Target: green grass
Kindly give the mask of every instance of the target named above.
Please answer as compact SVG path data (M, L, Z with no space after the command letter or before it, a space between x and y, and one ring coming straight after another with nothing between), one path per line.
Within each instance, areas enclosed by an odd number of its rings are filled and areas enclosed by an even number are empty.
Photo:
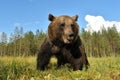
M56 61L58 61L54 58L52 58L48 69L44 71L40 71L36 70L36 58L34 57L0 57L0 80L119 80L120 78L120 57L116 57L100 58L89 58L89 60L90 66L88 70L78 71L71 71L73 70L67 67L68 66L63 66L62 68L58 69L56 69Z

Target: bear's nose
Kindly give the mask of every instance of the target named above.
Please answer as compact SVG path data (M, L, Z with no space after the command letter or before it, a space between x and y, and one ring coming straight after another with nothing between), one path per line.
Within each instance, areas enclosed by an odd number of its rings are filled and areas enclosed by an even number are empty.
M69 35L70 38L74 37L74 33L72 32L70 32Z

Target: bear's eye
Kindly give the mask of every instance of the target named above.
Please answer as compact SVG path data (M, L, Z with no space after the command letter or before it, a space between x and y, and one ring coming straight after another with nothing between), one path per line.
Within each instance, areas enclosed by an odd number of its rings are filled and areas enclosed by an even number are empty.
M61 27L64 27L65 25L65 23L60 24Z

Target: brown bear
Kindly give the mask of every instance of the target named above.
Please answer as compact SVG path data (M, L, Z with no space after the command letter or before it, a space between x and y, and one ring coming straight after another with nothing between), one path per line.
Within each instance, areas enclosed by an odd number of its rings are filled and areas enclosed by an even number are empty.
M85 65L87 69L88 64L89 65L86 54L84 48L84 47L80 38L78 34L79 34L79 27L77 23L76 22L78 18L78 16L76 15L71 17L71 16L64 15L60 16L56 16L58 17L51 15L53 14L49 14L49 17L48 18L51 22L48 27L48 34L44 41L41 45L40 50L37 57L37 69L40 70L45 70L45 69L49 63L50 59L52 56L56 56L57 60L57 63L58 67L67 63L70 63L73 68L73 70L82 70L84 64Z

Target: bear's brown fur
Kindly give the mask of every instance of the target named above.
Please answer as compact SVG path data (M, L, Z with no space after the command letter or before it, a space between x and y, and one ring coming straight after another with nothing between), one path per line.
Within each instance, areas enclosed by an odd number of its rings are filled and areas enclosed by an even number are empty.
M72 66L74 71L75 70L82 70L84 64L87 67L89 65L85 51L80 38L78 34L79 32L79 27L77 23L76 23L78 16L76 15L72 17L64 15L56 17L50 14L49 15L49 19L51 22L48 27L48 34L46 38L42 44L41 45L39 53L37 57L37 69L42 70L44 70L47 66L49 62L51 57L54 55L58 60L57 65L58 63L58 67L65 64L66 63L70 63Z

